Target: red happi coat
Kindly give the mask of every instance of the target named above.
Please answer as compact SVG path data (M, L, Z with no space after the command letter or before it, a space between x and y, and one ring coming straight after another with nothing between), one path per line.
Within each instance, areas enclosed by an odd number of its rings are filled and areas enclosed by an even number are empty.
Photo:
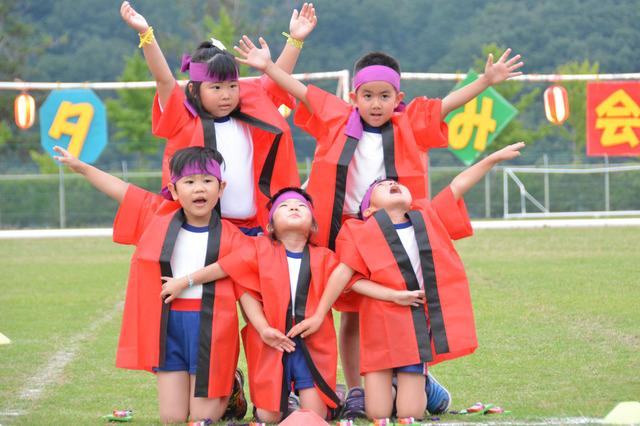
M319 229L315 238L316 243L334 249L334 242L340 227L344 203L344 192L346 187L347 167L353 155L357 141L344 135L348 119L354 107L341 99L310 84L307 91L307 99L313 111L312 115L304 104L300 104L295 116L294 123L316 138L317 144L307 189L314 201ZM427 151L431 148L442 148L448 145L447 125L441 119L441 100L423 97L415 98L402 112L394 113L389 125L383 127L382 131L386 177L395 178L402 184L408 187L415 199L428 199L427 170Z
M260 236L249 241L243 249L218 261L221 267L234 281L240 294L247 292L262 302L265 316L270 326L286 333L292 324L290 281L285 248L281 243L272 241L269 236ZM247 360L251 400L256 407L271 411L285 412L290 388L284 381L283 366L283 353L265 344L257 331L250 323L241 331ZM303 340L303 349L310 358L307 363L314 379L314 385L327 406L334 408L339 401L335 393L336 384L337 346L332 314L329 311L318 331ZM299 322L315 312L329 276L338 264L337 255L325 248L308 245L305 249L301 263L295 306L295 321ZM305 280L305 271L310 272L310 279Z
M163 364L166 336L166 328L170 305L162 303L160 298L161 276L171 276L170 259L178 232L184 221L184 214L179 203L167 201L161 196L146 191L130 184L113 223L113 240L118 243L135 245L136 249L132 257L122 323L116 358L116 367L149 371ZM205 355L197 365L196 378L196 396L212 398L227 396L231 394L239 350L238 323L234 286L230 279L203 284L202 305L200 315L200 351ZM209 239L206 258L207 263L215 262L218 256L226 256L246 238L235 226L219 218L214 210L209 227Z
M367 297L360 297L359 303L360 325L360 374L421 363L433 364L472 353L477 347L475 328L468 283L462 262L451 240L470 236L473 232L463 200L455 201L450 188L446 188L430 203L424 200L415 202L407 216L412 223L418 244L427 302L424 306L414 307L403 306ZM354 219L345 222L337 239L337 250L340 260L368 279L395 290L419 290L418 282L408 256L385 210L379 210L366 221Z
M240 89L240 109L229 116L244 122L250 126L253 145L253 166L257 212L256 218L243 222L242 226L252 227L261 226L265 230L268 219L268 212L263 208L267 203L271 195L283 187L300 185L294 148L289 126L277 109L282 104L294 109L295 100L264 75L260 78L244 79L239 81ZM167 139L162 166L162 185L164 188L170 180L169 160L177 150L188 147L205 145L203 122L188 103L183 89L176 83L169 99L161 111L157 96L153 103L152 124L154 135Z

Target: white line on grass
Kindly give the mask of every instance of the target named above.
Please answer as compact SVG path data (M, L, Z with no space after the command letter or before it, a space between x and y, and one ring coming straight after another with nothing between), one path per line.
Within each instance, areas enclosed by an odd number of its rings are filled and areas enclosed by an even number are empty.
M120 301L108 311L100 318L95 321L91 321L89 326L83 331L72 336L70 340L65 344L63 348L51 356L41 369L25 381L24 385L16 400L9 402L12 406L4 408L0 413L0 417L14 417L26 414L28 410L17 407L26 401L33 403L39 400L46 388L52 384L57 382L64 373L64 368L75 359L80 349L83 342L95 336L100 327L111 321L114 317L122 308L124 302Z

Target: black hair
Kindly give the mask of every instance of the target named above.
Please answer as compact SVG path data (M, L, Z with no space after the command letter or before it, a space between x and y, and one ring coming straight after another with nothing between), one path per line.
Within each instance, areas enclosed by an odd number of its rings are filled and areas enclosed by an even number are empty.
M397 183L398 181L397 179L385 177L378 177L370 184L367 190L373 186L385 181L393 181ZM357 217L361 220L365 219L362 212L362 209L364 201L364 195L363 198L360 203L359 205Z
M188 165L195 164L204 170L207 170L207 161L214 160L222 166L224 162L222 155L216 150L207 147L193 146L176 151L171 158L169 165L171 174L174 175L180 175L184 168Z
M374 65L381 65L386 66L393 69L399 74L401 73L400 68L399 62L393 57L385 53L381 52L369 52L356 61L354 68L354 77L357 72L366 67Z
M219 81L237 80L238 76L238 70L234 56L226 50L222 50L217 47L210 41L205 41L200 44L191 57L191 62L204 63L208 63L208 75L216 77ZM200 96L200 88L203 82L197 81L189 81L185 93L188 101L196 110L200 116L209 116L208 112L203 107Z
M269 211L272 207L274 202L283 194L287 192L295 192L303 196L309 203L313 208L313 202L312 198L304 189L297 187L284 187L272 195L266 206ZM270 233L270 237L275 241L277 240L277 236L275 234L275 229ZM317 223L315 217L312 216L312 227L317 227ZM269 224L273 227L273 219L272 217Z

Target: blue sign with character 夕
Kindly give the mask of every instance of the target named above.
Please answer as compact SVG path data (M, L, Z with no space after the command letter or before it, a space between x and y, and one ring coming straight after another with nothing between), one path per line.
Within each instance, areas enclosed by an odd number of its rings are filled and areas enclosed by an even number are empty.
M107 143L107 122L104 104L92 90L84 89L73 89L69 90L53 90L39 110L40 118L41 146L52 156L59 155L53 151L53 147L57 145L64 147L73 155L83 161L90 164L94 163L102 152Z

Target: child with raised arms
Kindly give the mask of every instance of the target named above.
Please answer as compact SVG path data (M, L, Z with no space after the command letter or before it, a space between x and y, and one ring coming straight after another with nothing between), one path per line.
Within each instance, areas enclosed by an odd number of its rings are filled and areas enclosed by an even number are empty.
M264 229L266 218L257 207L265 205L272 193L285 186L299 185L299 175L289 126L277 109L282 103L293 109L295 101L266 76L240 80L235 58L215 39L201 43L192 54L183 56L181 70L190 73L185 91L179 87L154 36L153 29L144 18L126 1L121 4L120 12L123 20L140 35L140 44L150 70L157 84L157 93L153 103L152 125L154 134L167 139L163 163L163 189L170 177L168 161L176 150L190 146L207 146L217 150L224 156L227 166L223 172L223 179L229 183L221 201L221 216L231 221L247 234L256 235ZM317 20L313 4L304 3L300 11L294 10L290 22L290 36L277 63L288 73L292 72L301 50L304 40L315 27Z
M427 151L432 148L443 148L448 146L448 130L444 119L448 113L468 102L488 87L520 74L520 55L511 56L508 48L495 64L491 54L487 60L484 74L474 82L449 94L443 100L418 97L405 106L403 102L404 94L400 89L400 65L393 57L381 52L371 52L359 59L354 66L353 88L350 94L351 104L312 85L306 86L289 75L272 62L267 43L260 38L261 48L257 48L245 35L236 48L241 57L237 60L262 71L303 103L295 114L294 123L313 136L317 143L307 189L318 205L318 243L335 249L335 239L343 222L358 215L359 204L371 181L378 177L394 179L408 188L416 199L428 199ZM356 313L343 312L341 319L340 348L341 359L348 387L359 388L358 363L358 318ZM427 389L439 398L431 398L429 411L434 414L446 411L451 401L449 393L430 376ZM361 389L355 389L354 411L359 411ZM347 398L347 406L351 406L351 398Z
M137 187L81 161L61 147L55 147L56 160L85 177L88 182L120 204L113 226L113 240L118 243L135 245L136 249L132 257L122 323L116 358L116 367L156 372L160 420L165 423L220 419L226 408L232 391L239 352L238 322L234 286L230 280L213 280L197 284L190 281L186 288L170 300L161 300L163 286L161 276L185 276L242 246L242 240L247 239L234 225L220 218L215 208L227 185L221 178L222 156L217 152L207 147L191 147L176 151L170 161L171 178L167 186L171 200Z
M397 391L395 402L398 418L423 418L427 396L424 390L428 365L470 354L477 348L477 342L468 284L464 268L451 240L470 236L473 232L462 196L481 179L496 164L517 157L525 144L521 142L499 150L462 172L430 202L423 199L414 199L407 187L394 180L386 178L374 180L361 201L360 212L364 220L352 219L345 222L337 238L337 252L341 262L335 271L318 306L318 311L289 331L288 336L292 338L300 334L307 339L315 332L320 321L355 274L387 288L382 293L369 293L370 297L361 297L358 307L360 318L360 367L365 383L366 415L372 419L391 418L393 408L392 379L397 376ZM423 302L405 306L384 302L385 294L393 290L419 291Z

